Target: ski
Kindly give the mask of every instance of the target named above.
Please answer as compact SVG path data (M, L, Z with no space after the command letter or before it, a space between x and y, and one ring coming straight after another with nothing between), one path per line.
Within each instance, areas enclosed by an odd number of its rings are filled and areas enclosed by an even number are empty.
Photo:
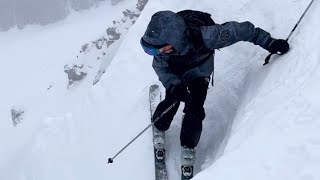
M193 178L193 174L194 168L193 166L195 162L196 158L196 152L194 148L191 148L181 147L181 180L188 180Z
M193 178L193 166L181 166L181 180L188 180Z
M168 180L168 176L167 172L165 154L165 133L157 130L155 127L152 127L153 137L154 152L155 172L155 180ZM157 106L160 102L161 100L161 96L160 89L158 85L151 85L149 91L149 98L150 108L151 120L152 122L152 117L154 112L155 112Z

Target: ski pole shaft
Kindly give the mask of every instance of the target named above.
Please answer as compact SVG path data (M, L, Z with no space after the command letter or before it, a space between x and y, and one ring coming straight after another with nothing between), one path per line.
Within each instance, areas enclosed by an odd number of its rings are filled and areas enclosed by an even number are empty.
M113 157L108 159L108 163L113 163L113 160L120 154L129 146L139 137L154 124L152 123L150 124L142 131L133 139L126 145Z
M296 29L307 12L311 6L313 4L314 0L311 0L311 1L308 6L305 10L304 12L298 21L295 25L294 27L288 36L286 40L287 41L289 40L293 33ZM265 62L263 65L263 66L268 64L270 60L270 59L273 54L272 53L270 54L266 57Z
M127 148L136 140L143 134L152 126L158 121L159 121L160 118L169 111L176 105L177 101L175 102L170 106L159 116L151 123L145 128L135 137L126 145L115 155L111 158L108 158L108 163L113 163L114 159L120 154Z
M313 4L314 0L312 0L309 4L308 6L302 15L299 20L294 27L291 32L288 36L286 40L287 42L289 40L293 33L296 29L305 15L307 11L308 11L312 4Z

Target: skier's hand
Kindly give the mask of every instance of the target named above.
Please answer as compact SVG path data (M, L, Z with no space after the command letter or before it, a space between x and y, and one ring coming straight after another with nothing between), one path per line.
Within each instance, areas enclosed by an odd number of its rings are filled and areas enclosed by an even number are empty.
M272 41L271 42L268 48L266 49L272 54L277 54L281 55L287 53L289 49L289 45L287 41L282 39L276 39Z
M191 97L189 91L188 91L186 86L182 84L177 84L179 85L174 85L171 87L169 91L174 98L180 101L187 102L189 102Z

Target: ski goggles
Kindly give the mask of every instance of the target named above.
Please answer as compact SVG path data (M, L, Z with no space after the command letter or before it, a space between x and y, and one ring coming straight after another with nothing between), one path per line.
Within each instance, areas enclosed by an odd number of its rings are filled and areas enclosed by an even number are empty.
M173 51L173 47L171 45L167 44L154 46L147 43L141 38L140 43L145 52L150 55L154 56L158 55L162 53L171 53Z

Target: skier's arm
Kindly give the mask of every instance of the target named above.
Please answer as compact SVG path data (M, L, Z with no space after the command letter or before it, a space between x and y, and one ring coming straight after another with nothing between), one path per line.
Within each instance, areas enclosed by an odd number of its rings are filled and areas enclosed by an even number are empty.
M246 41L251 42L262 47L267 50L273 39L268 32L264 31L263 29L257 28L251 23L247 21L242 23L231 21L233 22L227 22L223 24L218 24L211 26L205 26L201 27L202 35L204 40L204 44L210 49L217 49L225 47L233 44L240 41Z
M154 56L153 63L152 65L159 78L163 85L166 89L169 89L171 85L177 85L181 83L181 81L178 76L173 73L170 69L168 65L167 58L166 56L158 55L156 56Z

